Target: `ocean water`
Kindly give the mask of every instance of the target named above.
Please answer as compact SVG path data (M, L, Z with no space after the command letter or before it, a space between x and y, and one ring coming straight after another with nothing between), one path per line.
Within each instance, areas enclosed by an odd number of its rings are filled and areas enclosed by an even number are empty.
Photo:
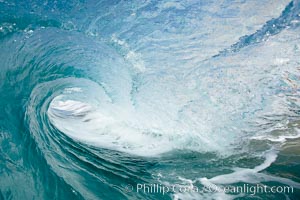
M216 200L233 199L300 199L300 0L278 0L160 0L67 0L56 1L40 0L0 0L0 199L59 199L113 199L212 199ZM243 191L227 191L225 187L233 189L240 187ZM258 190L262 186L266 191Z

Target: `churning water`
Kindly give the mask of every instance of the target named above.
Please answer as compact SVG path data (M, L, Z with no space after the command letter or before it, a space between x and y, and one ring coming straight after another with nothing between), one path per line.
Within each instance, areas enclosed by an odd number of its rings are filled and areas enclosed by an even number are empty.
M0 199L223 199L300 199L300 127L300 2L285 0L211 0L207 1L197 0L131 0L71 0L52 1L44 0L0 0ZM174 190L167 193L139 190L140 184L193 188L260 185L268 187L293 187L293 192L261 193L230 193L218 190Z

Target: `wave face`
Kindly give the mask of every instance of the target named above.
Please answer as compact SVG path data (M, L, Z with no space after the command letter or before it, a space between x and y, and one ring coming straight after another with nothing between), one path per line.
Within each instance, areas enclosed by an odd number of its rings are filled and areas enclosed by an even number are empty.
M278 198L297 199L300 195L299 153L295 150L285 153L290 141L300 137L299 127L300 107L300 4L298 0L224 1L172 1L124 1L118 0L88 1L28 1L0 0L0 58L1 62L0 79L0 199L216 199L253 198L251 194L231 195L223 193L194 193L172 192L168 194L128 192L126 186L139 184L190 185L198 187L243 183L294 186L294 194L257 194L258 199Z

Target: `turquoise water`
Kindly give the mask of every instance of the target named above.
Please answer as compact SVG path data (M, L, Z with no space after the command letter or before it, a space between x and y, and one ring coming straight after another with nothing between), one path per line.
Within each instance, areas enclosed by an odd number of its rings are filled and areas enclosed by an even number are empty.
M235 1L224 0L142 1L109 0L105 1L76 0L72 1L14 1L0 0L0 161L0 199L209 199L300 199L300 78L300 2L287 0ZM248 187L247 191L224 191L225 186L232 189ZM264 191L253 190L259 186L268 189ZM269 190L274 187L278 188L274 193ZM283 187L291 189L283 191Z

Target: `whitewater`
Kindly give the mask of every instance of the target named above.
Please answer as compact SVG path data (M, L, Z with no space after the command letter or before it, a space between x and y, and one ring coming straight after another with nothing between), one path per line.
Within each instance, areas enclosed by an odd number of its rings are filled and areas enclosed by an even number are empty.
M256 1L244 0L200 1L196 0L130 1L119 0L109 1L78 0L66 1L48 1L34 0L26 1L0 0L0 112L0 199L204 199L300 199L300 193L300 27L300 1L278 0L270 1L266 0ZM293 187L293 193L258 193L254 195L249 193L231 194L220 190L191 192L174 191L166 193L138 192L137 186L143 184L158 184L168 187L220 188L225 186L258 185L269 187Z

